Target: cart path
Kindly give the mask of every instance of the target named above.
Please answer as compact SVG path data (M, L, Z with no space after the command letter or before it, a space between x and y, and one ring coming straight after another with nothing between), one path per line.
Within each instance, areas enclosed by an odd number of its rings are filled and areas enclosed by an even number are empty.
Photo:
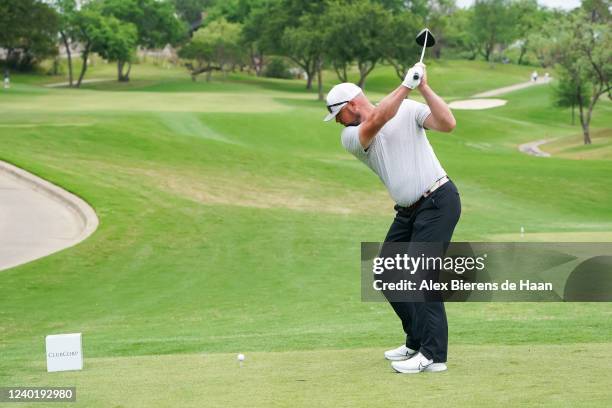
M93 209L82 199L24 170L0 160L0 271L38 259L77 244L92 234L100 223Z
M526 154L538 157L549 157L552 155L539 149L539 145L540 146L550 141L549 139L542 139L522 144L518 146L518 150Z
M533 86L538 85L548 84L552 79L551 77L542 77L535 81L529 81L491 90L473 95L472 98L484 98L502 95L511 92Z

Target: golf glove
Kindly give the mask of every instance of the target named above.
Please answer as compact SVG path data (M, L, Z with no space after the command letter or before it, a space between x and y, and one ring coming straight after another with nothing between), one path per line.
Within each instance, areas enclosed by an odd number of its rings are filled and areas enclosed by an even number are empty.
M423 76L423 68L420 66L412 66L408 71L402 83L402 85L410 89L414 89L420 85L421 79Z

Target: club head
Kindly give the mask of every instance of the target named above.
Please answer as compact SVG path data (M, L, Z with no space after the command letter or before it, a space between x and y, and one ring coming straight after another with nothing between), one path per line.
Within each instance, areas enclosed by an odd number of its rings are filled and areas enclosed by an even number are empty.
M416 43L420 46L431 47L436 44L435 43L435 39L433 35L429 29L425 28L419 32L416 38ZM427 32L427 42L425 45L425 40L426 34Z

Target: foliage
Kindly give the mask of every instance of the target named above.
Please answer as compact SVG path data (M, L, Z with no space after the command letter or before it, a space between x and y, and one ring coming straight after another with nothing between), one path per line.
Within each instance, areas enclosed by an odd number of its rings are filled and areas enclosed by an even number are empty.
M290 67L284 60L284 59L279 57L275 57L270 59L266 65L265 74L263 74L267 77L285 79L290 79L292 76L289 71Z
M507 46L513 38L514 33L514 28L517 22L517 15L510 9L508 0L477 0L473 7L473 12L470 17L470 23L467 28L470 33L470 39L476 46L477 51L489 62L496 45Z
M0 4L0 47L7 50L7 65L20 70L30 70L38 62L47 57L55 55L57 52L55 40L59 25L59 18L54 9L47 4L37 0L2 0Z
M549 41L541 41L547 47L541 52L546 54L547 59L557 64L562 72L556 94L556 103L563 105L570 103L575 103L579 109L585 144L591 143L589 130L593 109L602 95L610 95L612 88L610 83L612 75L612 31L608 22L592 22L590 14L581 11L570 15L560 21L553 27L549 27L546 34Z
M177 14L192 30L197 28L202 21L202 13L215 1L211 0L173 0L172 2Z
M358 85L363 87L367 76L383 57L382 50L395 45L400 41L406 41L405 37L393 38L389 33L391 21L391 13L381 5L368 0L332 0L329 4L324 20L327 27L327 47L329 56L341 80L346 80L346 73L348 65L353 61L357 64L360 76ZM413 39L407 41L415 43ZM393 44L388 43L393 40Z
M192 38L179 52L179 56L185 60L185 64L191 72L193 80L198 75L204 72L210 73L213 70L225 70L228 65L241 63L244 55L241 45L241 25L237 23L231 23L222 18L210 23L205 27L197 31ZM210 79L210 75L206 78Z
M399 79L403 79L408 69L417 62L421 49L415 41L408 40L413 38L415 34L419 32L423 24L419 18L414 14L407 12L401 12L391 17L387 32L387 38L382 45L382 49L386 60L393 66Z
M137 27L133 24L123 22L112 16L105 16L98 20L98 25L92 28L91 36L93 44L92 50L108 61L131 61L137 42Z
M145 48L159 48L169 44L176 45L186 37L187 29L186 24L177 18L173 4L167 0L99 0L101 9L103 14L117 18L127 24L133 24L137 31L137 40L135 45ZM122 57L117 59L118 67L118 80L123 81L129 80L130 59ZM127 73L122 72L127 62ZM127 45L129 41L123 41L122 45Z

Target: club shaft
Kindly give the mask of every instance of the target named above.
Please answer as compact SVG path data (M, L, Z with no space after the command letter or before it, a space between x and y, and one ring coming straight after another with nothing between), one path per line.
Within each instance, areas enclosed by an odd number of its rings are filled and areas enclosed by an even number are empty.
M428 34L427 30L425 33L425 40L423 45L422 54L421 52L420 62L422 63L424 56L425 50L427 46Z

